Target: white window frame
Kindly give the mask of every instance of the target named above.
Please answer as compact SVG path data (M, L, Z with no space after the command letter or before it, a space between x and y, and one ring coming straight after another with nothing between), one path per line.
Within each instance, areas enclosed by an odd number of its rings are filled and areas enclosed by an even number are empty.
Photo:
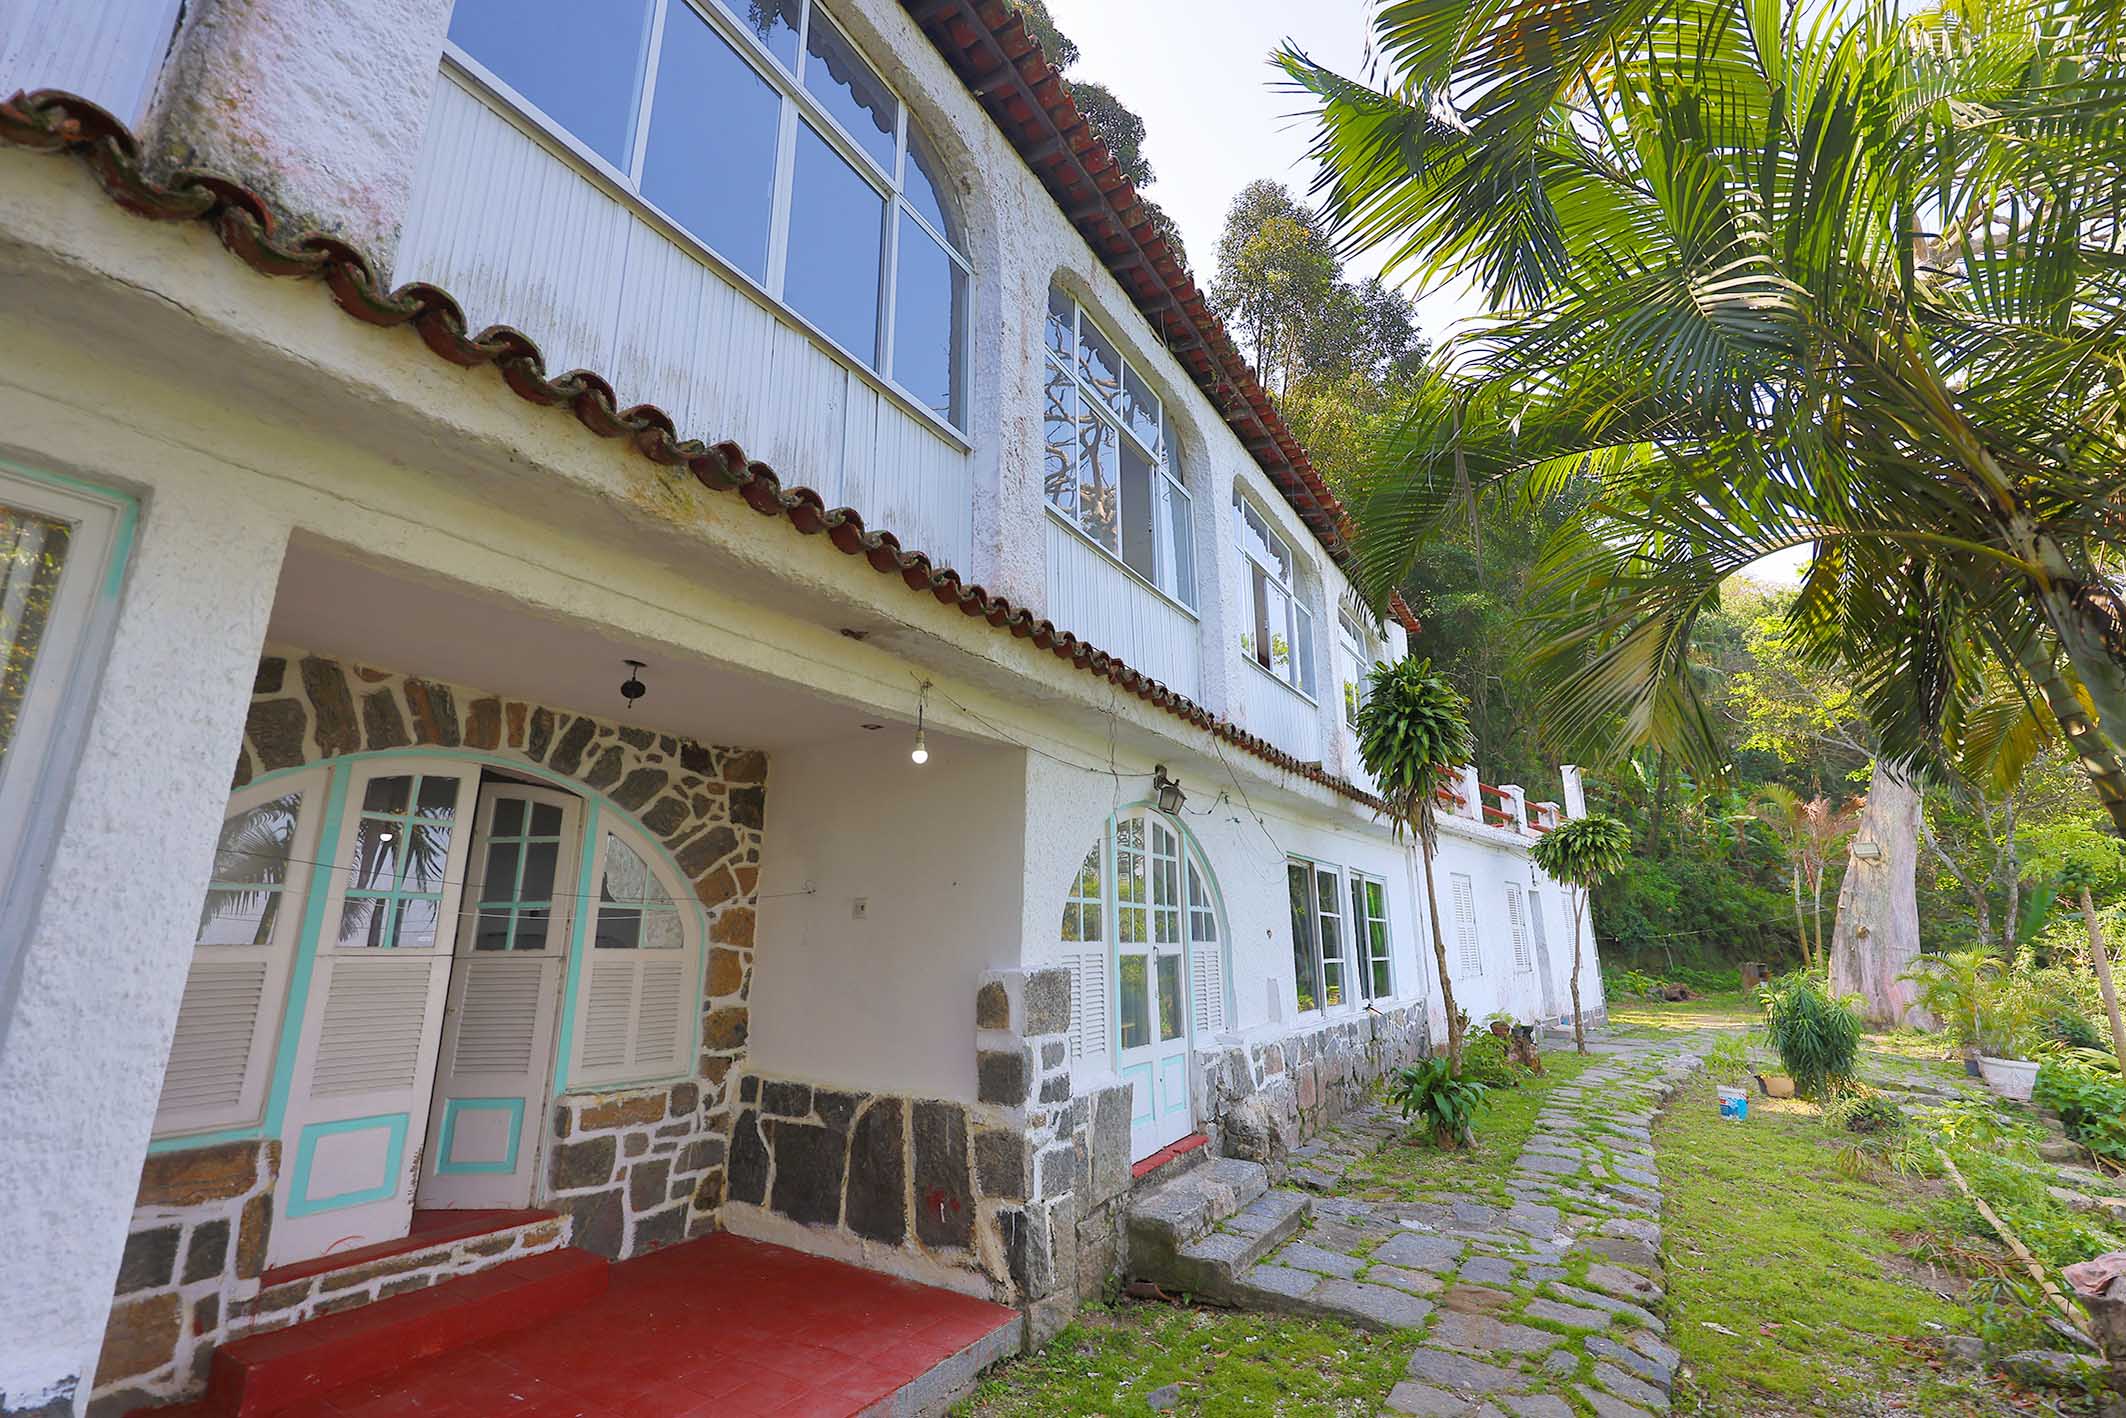
M705 934L700 911L693 907L693 890L646 834L616 813L598 812L585 828L597 834L581 892L580 977L575 987L575 1012L567 1048L567 1093L594 1092L691 1078L696 1070L704 1005ZM663 1060L636 1062L633 1057L643 1018L640 1000L644 971L631 967L628 1057L618 1064L599 1066L586 1062L599 969L603 957L610 957L612 966L638 967L657 957L680 965L682 986L677 1004L673 1050ZM674 905L682 935L679 949L599 949L595 942L610 840L617 836L627 843Z
M1384 878L1354 869L1347 874L1351 894L1353 954L1359 975L1360 996L1364 1001L1375 1002L1397 998L1394 941L1389 912L1389 890ZM1384 993L1373 990L1373 967L1377 964L1386 966L1387 988ZM1365 890L1369 885L1379 889L1381 912L1375 917L1366 901ZM1379 950L1375 951L1371 927L1377 923L1380 928Z
M1235 540L1242 554L1245 574L1240 648L1243 659L1308 702L1317 703L1313 616L1297 590L1299 563L1290 543L1273 528L1270 520L1236 485L1233 496ZM1265 657L1257 632L1267 630L1273 642L1277 627L1263 625L1255 619L1255 580L1259 578L1282 594L1287 608L1284 631L1287 648L1286 669L1282 674L1274 666L1274 649ZM1251 521L1257 535L1282 553L1289 574L1261 558L1250 544L1248 532Z
M1354 939L1349 927L1350 918L1349 874L1340 866L1315 858L1294 854L1287 856L1288 886L1290 869L1303 866L1308 872L1308 916L1311 950L1319 999L1311 1010L1299 1004L1300 1015L1331 1015L1348 1013L1361 1007L1362 996L1353 990L1350 976L1356 956ZM1338 939L1338 955L1332 962L1324 945L1323 921L1335 920ZM1334 909L1324 909L1321 885L1325 874L1336 882L1327 899L1334 903ZM1340 1000L1330 1002L1329 965L1335 964ZM1298 1005L1298 982L1295 976L1295 1005ZM1294 941L1294 954L1296 958L1298 942Z
M122 494L0 462L0 502L71 524L67 553L5 759L0 759L0 1037L4 1035L18 981L19 962L55 849L63 806L70 790L116 624L123 576L128 564L138 504Z
M1368 674L1379 657L1371 650L1370 639L1348 610L1338 610L1339 640L1347 674L1342 680L1342 713L1346 728L1355 733L1358 727L1358 714L1366 699Z
M1053 517L1099 553L1193 617L1197 615L1193 514L1193 500L1173 459L1173 441L1164 413L1165 401L1141 368L1124 353L1122 345L1068 290L1052 285L1043 315L1044 406L1059 374L1067 383L1075 405L1071 422L1073 430L1082 428L1086 412L1119 440L1125 440L1151 468L1153 567L1148 571L1127 561L1119 548L1113 550L1086 529L1078 512L1060 506L1052 488L1044 488L1044 502ZM1131 376L1159 408L1158 446L1149 445L1118 412L1107 394L1085 376L1078 354L1087 326L1098 332L1123 367L1125 383ZM1068 302L1073 312L1069 358L1060 355L1047 343L1048 324L1057 301ZM1179 564L1178 545L1184 540L1190 548L1186 567ZM1044 466L1051 447L1044 438L1049 409L1043 406ZM1118 454L1116 497L1121 497ZM1118 541L1122 540L1118 514Z
M626 143L630 156L626 171L616 166L447 36L444 51L448 63L552 138L699 253L706 253L719 273L771 301L779 315L796 323L812 338L885 383L899 399L965 444L971 419L971 307L974 268L960 244L941 231L906 197L911 119L908 101L839 21L828 20L896 102L895 155L891 173L816 100L804 86L815 0L802 0L794 71L715 0L651 0L649 38L638 67ZM666 19L675 4L693 10L774 90L781 102L764 281L753 277L647 196L641 187ZM880 255L876 359L849 348L787 302L783 295L799 121L806 122L882 197L886 215ZM893 374L901 215L905 213L936 241L963 276L958 344L952 353L952 377L959 421L943 416ZM940 187L939 204L951 208L950 194Z

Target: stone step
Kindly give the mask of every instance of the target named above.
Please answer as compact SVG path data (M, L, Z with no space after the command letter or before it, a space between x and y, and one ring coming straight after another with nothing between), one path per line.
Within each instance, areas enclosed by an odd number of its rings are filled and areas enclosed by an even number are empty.
M1296 1234L1307 1221L1313 1205L1309 1197L1297 1191L1280 1189L1266 1192L1214 1229L1178 1250L1158 1275L1147 1274L1133 1247L1132 1268L1139 1279L1152 1279L1170 1291L1182 1291L1208 1299L1238 1303L1236 1287L1240 1276Z
M1131 1271L1139 1278L1157 1281L1188 1246L1208 1235L1215 1227L1238 1214L1269 1191L1268 1173L1262 1165L1240 1159L1217 1157L1132 1198L1127 1218Z

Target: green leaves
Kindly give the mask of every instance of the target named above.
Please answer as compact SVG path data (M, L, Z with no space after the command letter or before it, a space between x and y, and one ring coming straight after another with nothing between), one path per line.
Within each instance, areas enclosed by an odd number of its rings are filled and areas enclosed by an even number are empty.
M1623 868L1633 848L1631 829L1619 819L1601 814L1572 819L1538 838L1529 850L1532 861L1554 880L1584 889L1591 889Z
M1461 1147L1472 1139L1474 1118L1481 1108L1488 1106L1488 1086L1472 1079L1456 1077L1448 1057L1430 1057L1395 1071L1387 1083L1388 1097L1406 1119L1427 1129L1441 1148Z
M1386 803L1398 834L1414 826L1429 842L1434 799L1444 772L1469 760L1474 750L1465 699L1423 659L1408 656L1401 661L1380 663L1370 672L1367 696L1358 713L1359 752Z
M1847 1001L1832 999L1812 975L1795 974L1762 989L1768 1034L1800 1096L1820 1098L1836 1092L1852 1078L1862 1030L1861 1014Z

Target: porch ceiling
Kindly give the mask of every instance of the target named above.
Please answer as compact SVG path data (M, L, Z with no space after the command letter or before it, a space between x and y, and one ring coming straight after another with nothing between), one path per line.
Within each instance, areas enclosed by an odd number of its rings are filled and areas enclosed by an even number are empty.
M721 745L774 750L869 736L864 724L897 723L890 715L750 671L630 641L624 636L490 596L444 578L365 564L298 537L284 562L268 632L269 641L379 668L405 672ZM648 692L631 710L618 689L629 674L625 659L645 661L641 675Z

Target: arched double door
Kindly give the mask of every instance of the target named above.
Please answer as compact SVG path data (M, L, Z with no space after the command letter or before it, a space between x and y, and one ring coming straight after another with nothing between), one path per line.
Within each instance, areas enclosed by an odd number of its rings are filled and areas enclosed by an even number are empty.
M1195 1043L1226 1028L1226 974L1220 907L1208 864L1176 820L1148 806L1117 813L1085 857L1071 885L1062 916L1061 937L1074 982L1074 1055L1092 1063L1108 1059L1115 1073L1133 1086L1132 1155L1141 1159L1194 1131L1190 1061Z

